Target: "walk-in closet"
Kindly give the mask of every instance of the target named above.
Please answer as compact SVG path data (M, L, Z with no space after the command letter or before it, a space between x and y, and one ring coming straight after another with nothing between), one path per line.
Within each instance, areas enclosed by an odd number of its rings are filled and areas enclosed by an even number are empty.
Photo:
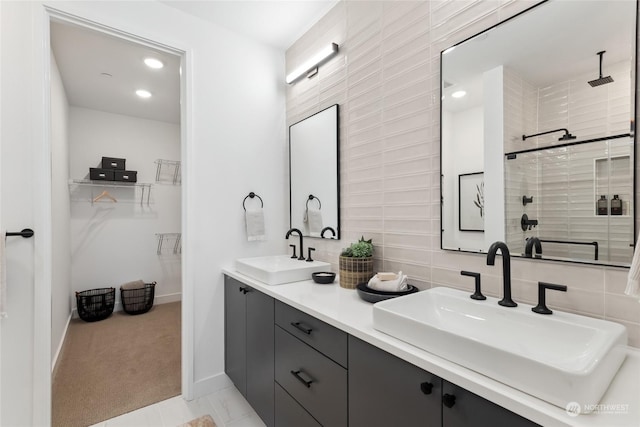
M93 424L179 394L181 390L181 257L182 179L180 105L180 56L159 46L62 18L50 21L51 47L52 186L54 244L52 312L53 425L69 427ZM99 320L82 316L86 304L113 305L113 311ZM142 290L147 306L139 311L122 286Z

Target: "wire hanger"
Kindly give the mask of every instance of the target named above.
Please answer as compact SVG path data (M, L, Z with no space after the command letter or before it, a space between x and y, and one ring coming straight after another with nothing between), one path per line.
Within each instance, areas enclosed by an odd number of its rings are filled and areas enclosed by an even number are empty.
M111 195L108 191L104 190L103 192L93 199L93 202L96 202L102 199L103 198L107 198L111 200L113 202L117 202L117 199Z

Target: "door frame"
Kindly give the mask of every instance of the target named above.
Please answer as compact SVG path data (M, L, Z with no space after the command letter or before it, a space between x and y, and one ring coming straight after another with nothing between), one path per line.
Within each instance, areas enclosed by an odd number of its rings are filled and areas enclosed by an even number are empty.
M51 78L50 62L51 58L50 25L51 20L72 24L164 51L180 57L181 161L182 176L181 207L182 256L181 265L182 296L181 343L181 364L182 398L192 400L194 396L194 297L194 269L191 255L192 239L188 219L190 202L193 198L189 191L192 180L191 166L193 157L192 102L193 97L192 76L193 54L190 48L176 45L175 41L158 40L158 36L144 37L141 29L134 29L135 33L121 29L116 25L106 25L45 5L42 26L43 65L42 69L44 84L42 120L44 125L40 154L37 160L36 193L41 196L35 198L36 212L40 212L38 233L40 244L36 246L35 265L34 364L33 418L35 425L50 425L52 396L51 342L52 258L53 250L52 233L51 154L52 148L50 98Z

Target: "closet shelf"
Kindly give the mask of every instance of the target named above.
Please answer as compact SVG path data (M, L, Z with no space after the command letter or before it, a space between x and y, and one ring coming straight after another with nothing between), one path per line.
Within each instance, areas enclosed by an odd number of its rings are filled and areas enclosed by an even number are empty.
M85 187L91 189L89 194L80 195L79 200L83 200L94 203L100 200L115 202L124 202L139 201L140 205L144 204L149 205L151 202L151 193L152 183L131 183L115 181L98 181L83 179L73 179L69 181L70 190L73 194L73 188ZM121 191L115 190L112 195L107 189L134 189L135 193L132 198L131 194L126 194ZM98 188L102 189L99 195L93 190Z
M163 184L181 185L181 162L175 160L157 159L155 162L157 166L156 169L156 183Z
M157 249L157 255L162 255L165 247L174 254L181 254L181 233L155 233L158 240ZM170 241L174 241L172 245L169 245ZM168 252L165 249L164 253Z

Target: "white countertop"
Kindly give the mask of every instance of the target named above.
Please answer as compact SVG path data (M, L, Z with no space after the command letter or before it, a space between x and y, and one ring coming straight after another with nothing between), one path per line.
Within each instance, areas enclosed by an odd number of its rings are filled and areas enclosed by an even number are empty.
M595 411L589 415L569 416L564 409L560 408L457 364L453 363L373 329L372 304L361 300L355 290L341 288L337 281L330 285L319 285L310 280L279 285L267 285L229 269L223 269L223 273L249 285L276 299L294 307L442 378L453 383L543 426L619 426L640 427L640 350L630 348L626 359Z

